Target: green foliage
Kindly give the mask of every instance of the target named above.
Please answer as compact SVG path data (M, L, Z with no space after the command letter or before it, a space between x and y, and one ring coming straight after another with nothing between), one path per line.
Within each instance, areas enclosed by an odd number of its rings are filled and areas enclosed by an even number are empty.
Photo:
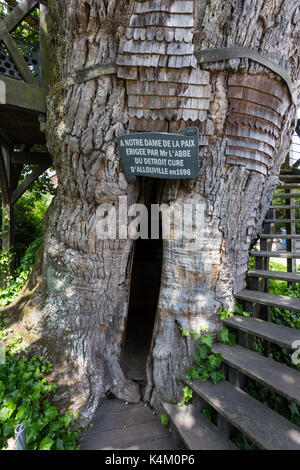
M20 266L21 260L30 244L43 235L43 222L45 214L50 204L55 193L55 189L52 184L49 176L46 172L38 178L18 201L15 205L15 230L14 245L11 252L14 258L14 262L16 267ZM20 184L31 171L34 167L25 164L19 182ZM0 238L2 239L3 234L8 228L6 221L1 219L1 225Z
M184 402L187 403L192 399L193 394L193 390L186 386L183 388L184 398Z
M43 235L43 223L45 214L52 199L50 194L41 196L37 198L34 192L27 191L18 201L15 206L15 237L13 249L16 265L19 265L27 249L35 240Z
M220 369L223 362L222 356L220 353L212 354L213 337L210 333L202 336L200 342L197 346L197 350L194 355L196 366L190 369L186 373L186 379L191 380L199 380L204 381L210 378L215 384L217 383L225 378L223 373ZM236 335L230 332L227 328L223 328L221 332L217 336L218 341L233 346L236 341ZM188 391L189 390L186 386L183 390L184 394L184 400L178 404L182 406L184 402L189 401L191 397ZM187 336L186 330L181 329L183 336Z
M80 436L80 431L74 431L70 428L74 417L70 411L61 414L51 402L55 392L56 386L47 382L45 375L51 373L52 365L43 358L34 356L30 358L23 354L16 357L13 350L8 345L8 351L6 357L6 363L0 366L0 448L7 448L7 439L14 436L14 428L22 422L26 425L27 443L28 450L69 450L77 448L77 442Z
M223 309L219 309L219 311L217 313L220 317L221 320L226 320L229 318L233 318L235 314L236 313L243 316L247 317L251 316L251 313L243 310L243 306L242 305L237 303L234 308L234 312L230 312L230 311Z
M21 290L26 282L34 262L36 253L37 250L42 241L43 237L42 236L35 239L30 245L27 249L20 265L15 274L15 278L11 280L11 281L7 288L3 289L0 289L0 306L4 306L10 304L19 294ZM0 258L1 261L1 255Z
M183 400L177 403L177 405L181 407L182 406L185 404L188 404L192 398L193 394L193 390L186 386L183 389Z
M236 344L236 334L234 333L228 332L230 331L226 328L223 328L221 332L218 333L217 337L218 341L228 345L232 346Z
M218 414L216 410L210 406L209 405L202 410L202 414L210 421L216 425L217 425L217 420Z
M237 431L233 437L232 435L232 440L237 446L241 450L257 450L257 447L242 433Z
M249 259L248 266L248 270L255 270L256 264L256 258L254 256L250 256Z
M243 307L242 305L237 303L234 308L235 312L240 315L247 317L250 317L252 313L244 311Z
M24 42L22 49L26 49L26 43L39 47L39 32L38 28L39 14L39 10L37 9L32 11L30 15L30 21L26 18L13 32L13 37L18 40ZM7 16L11 12L11 7L3 2L0 2L0 17L1 19Z
M215 384L217 383L225 378L223 373L220 369L221 365L223 361L221 354L213 354L211 350L213 342L213 338L211 334L201 336L201 342L197 346L197 351L194 356L196 363L196 367L189 369L186 374L186 378L189 380L199 380L204 381L210 378Z
M244 390L256 399L265 404L275 411L289 420L296 425L300 427L300 411L298 406L293 402L280 395L252 379L247 378L246 383Z
M0 279L4 280L4 279L8 280L10 279L9 268L13 258L13 253L9 250L0 250Z
M263 354L263 347L262 340L260 338L256 337L253 340L252 345L252 349L255 353L256 352L260 354Z
M161 424L165 426L168 426L169 424L169 419L167 415L168 414L161 414L160 416Z
M221 320L225 320L229 318L232 318L234 315L234 313L224 309L220 308L217 313L220 317Z
M179 328L181 332L182 336L187 337L192 337L193 340L198 340L200 338L200 334L196 333L193 329L187 330L185 330L180 324ZM200 326L200 331L205 331L207 328Z

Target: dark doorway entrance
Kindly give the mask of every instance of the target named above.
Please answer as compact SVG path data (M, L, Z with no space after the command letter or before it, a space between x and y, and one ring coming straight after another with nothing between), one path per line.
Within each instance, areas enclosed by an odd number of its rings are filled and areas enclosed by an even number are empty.
M146 240L138 239L135 243L135 247L131 279L130 296L127 324L121 362L124 373L127 377L139 383L142 389L146 383L146 362L150 347L160 287L162 259L162 240Z

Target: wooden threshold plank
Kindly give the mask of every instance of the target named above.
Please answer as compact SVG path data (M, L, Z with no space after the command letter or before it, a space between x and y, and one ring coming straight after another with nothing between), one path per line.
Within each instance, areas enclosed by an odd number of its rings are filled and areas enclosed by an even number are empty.
M240 389L226 381L222 381L215 385L210 381L203 382L195 381L191 386L196 393L206 401L239 430L248 436L258 447L268 450L300 450L300 429L283 417L259 402Z
M258 381L287 398L300 404L300 372L283 364L237 345L233 346L229 346L219 343L215 343L212 348L212 352L222 354L224 361L232 367L238 370L244 374Z
M129 428L136 425L150 423L157 423L157 419L152 413L148 407L132 408L129 405L128 409L112 412L114 413L108 412L100 413L94 418L92 422L93 426L88 428L84 433L84 437L85 436L101 432L124 429Z
M295 298L287 296L270 294L268 293L248 290L244 289L236 295L238 299L270 306L274 306L280 308L300 312L300 299Z
M115 398L110 398L112 399L107 399L101 404L96 412L94 419L99 415L105 413L103 412L115 413L113 412L127 411L128 409L132 409L143 408L145 404L145 403L141 402L135 403L134 404L123 401Z
M189 450L237 450L235 444L219 432L214 424L202 415L201 412L191 405L180 407L176 405L164 402L163 406L167 414L174 424L178 432Z
M134 425L129 428L100 432L88 435L82 437L80 447L83 450L102 450L106 448L117 449L122 449L137 445L142 449L141 445L146 442L156 439L160 439L169 436L168 430L158 421L149 423Z
M300 331L293 328L275 324L275 323L255 318L249 317L244 317L236 314L233 318L229 318L223 321L226 326L231 328L235 328L246 333L263 338L271 342L292 350L294 345L296 341L300 341Z
M249 270L246 274L250 277L254 277L270 279L275 279L290 282L300 282L300 273L276 272L278 271L257 270Z

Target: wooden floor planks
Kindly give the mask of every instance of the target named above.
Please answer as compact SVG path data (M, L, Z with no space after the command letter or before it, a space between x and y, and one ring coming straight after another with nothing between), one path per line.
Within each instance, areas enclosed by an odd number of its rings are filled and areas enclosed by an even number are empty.
M99 409L92 422L93 426L88 428L83 434L81 439L80 446L80 450L181 450L175 445L167 428L161 424L158 418L152 412L149 406L143 403L133 404L126 404L125 402L115 399L109 399Z

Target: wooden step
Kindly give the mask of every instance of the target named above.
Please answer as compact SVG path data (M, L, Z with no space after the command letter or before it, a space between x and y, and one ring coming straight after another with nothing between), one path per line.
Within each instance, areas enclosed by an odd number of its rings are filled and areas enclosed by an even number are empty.
M258 235L261 237L259 238L268 239L291 239L298 240L300 239L300 235L296 234L289 234L285 235L279 234L266 234L262 233Z
M264 222L267 223L284 223L299 222L300 220L300 219L265 219Z
M279 178L279 179L283 181L287 181L294 180L294 179L298 181L300 178L300 174L298 173L292 173L288 172L290 173L280 173Z
M266 340L292 350L294 349L293 346L300 338L300 331L293 328L280 325L270 322L255 318L249 317L245 317L238 315L233 316L235 317L224 320L223 323L228 327L237 329L246 333L266 339Z
M284 193L274 194L273 192L273 199L278 198L283 198L287 199L296 198L300 198L300 192L298 193L290 193L282 194Z
M267 251L259 251L251 250L250 253L251 256L262 257L282 258L290 258L295 259L300 258L300 252L287 252Z
M286 183L288 184L283 184L277 187L277 189L300 189L300 183Z
M300 207L300 205L293 205L295 206L289 205L272 205L271 204L270 209L299 209Z
M289 421L227 381L222 381L215 385L210 381L195 381L190 386L199 396L210 404L217 412L228 420L236 428L249 437L259 448L267 450L300 450L300 429Z
M236 297L241 300L257 303L264 305L273 306L283 309L291 310L293 311L300 312L300 299L282 295L277 295L261 292L244 289L237 294Z
M221 343L215 343L212 348L213 353L220 353L227 364L264 385L300 405L300 372L291 368L286 365L265 357L262 355L237 345L233 346L228 346Z
M300 274L298 273L279 272L275 271L259 270L249 270L247 274L250 277L254 277L270 279L275 279L290 282L300 282Z
M176 405L164 402L162 404L166 413L172 421L187 448L191 450L238 450L238 449L233 442L219 432L214 424L209 421L203 414L192 405L180 407Z

